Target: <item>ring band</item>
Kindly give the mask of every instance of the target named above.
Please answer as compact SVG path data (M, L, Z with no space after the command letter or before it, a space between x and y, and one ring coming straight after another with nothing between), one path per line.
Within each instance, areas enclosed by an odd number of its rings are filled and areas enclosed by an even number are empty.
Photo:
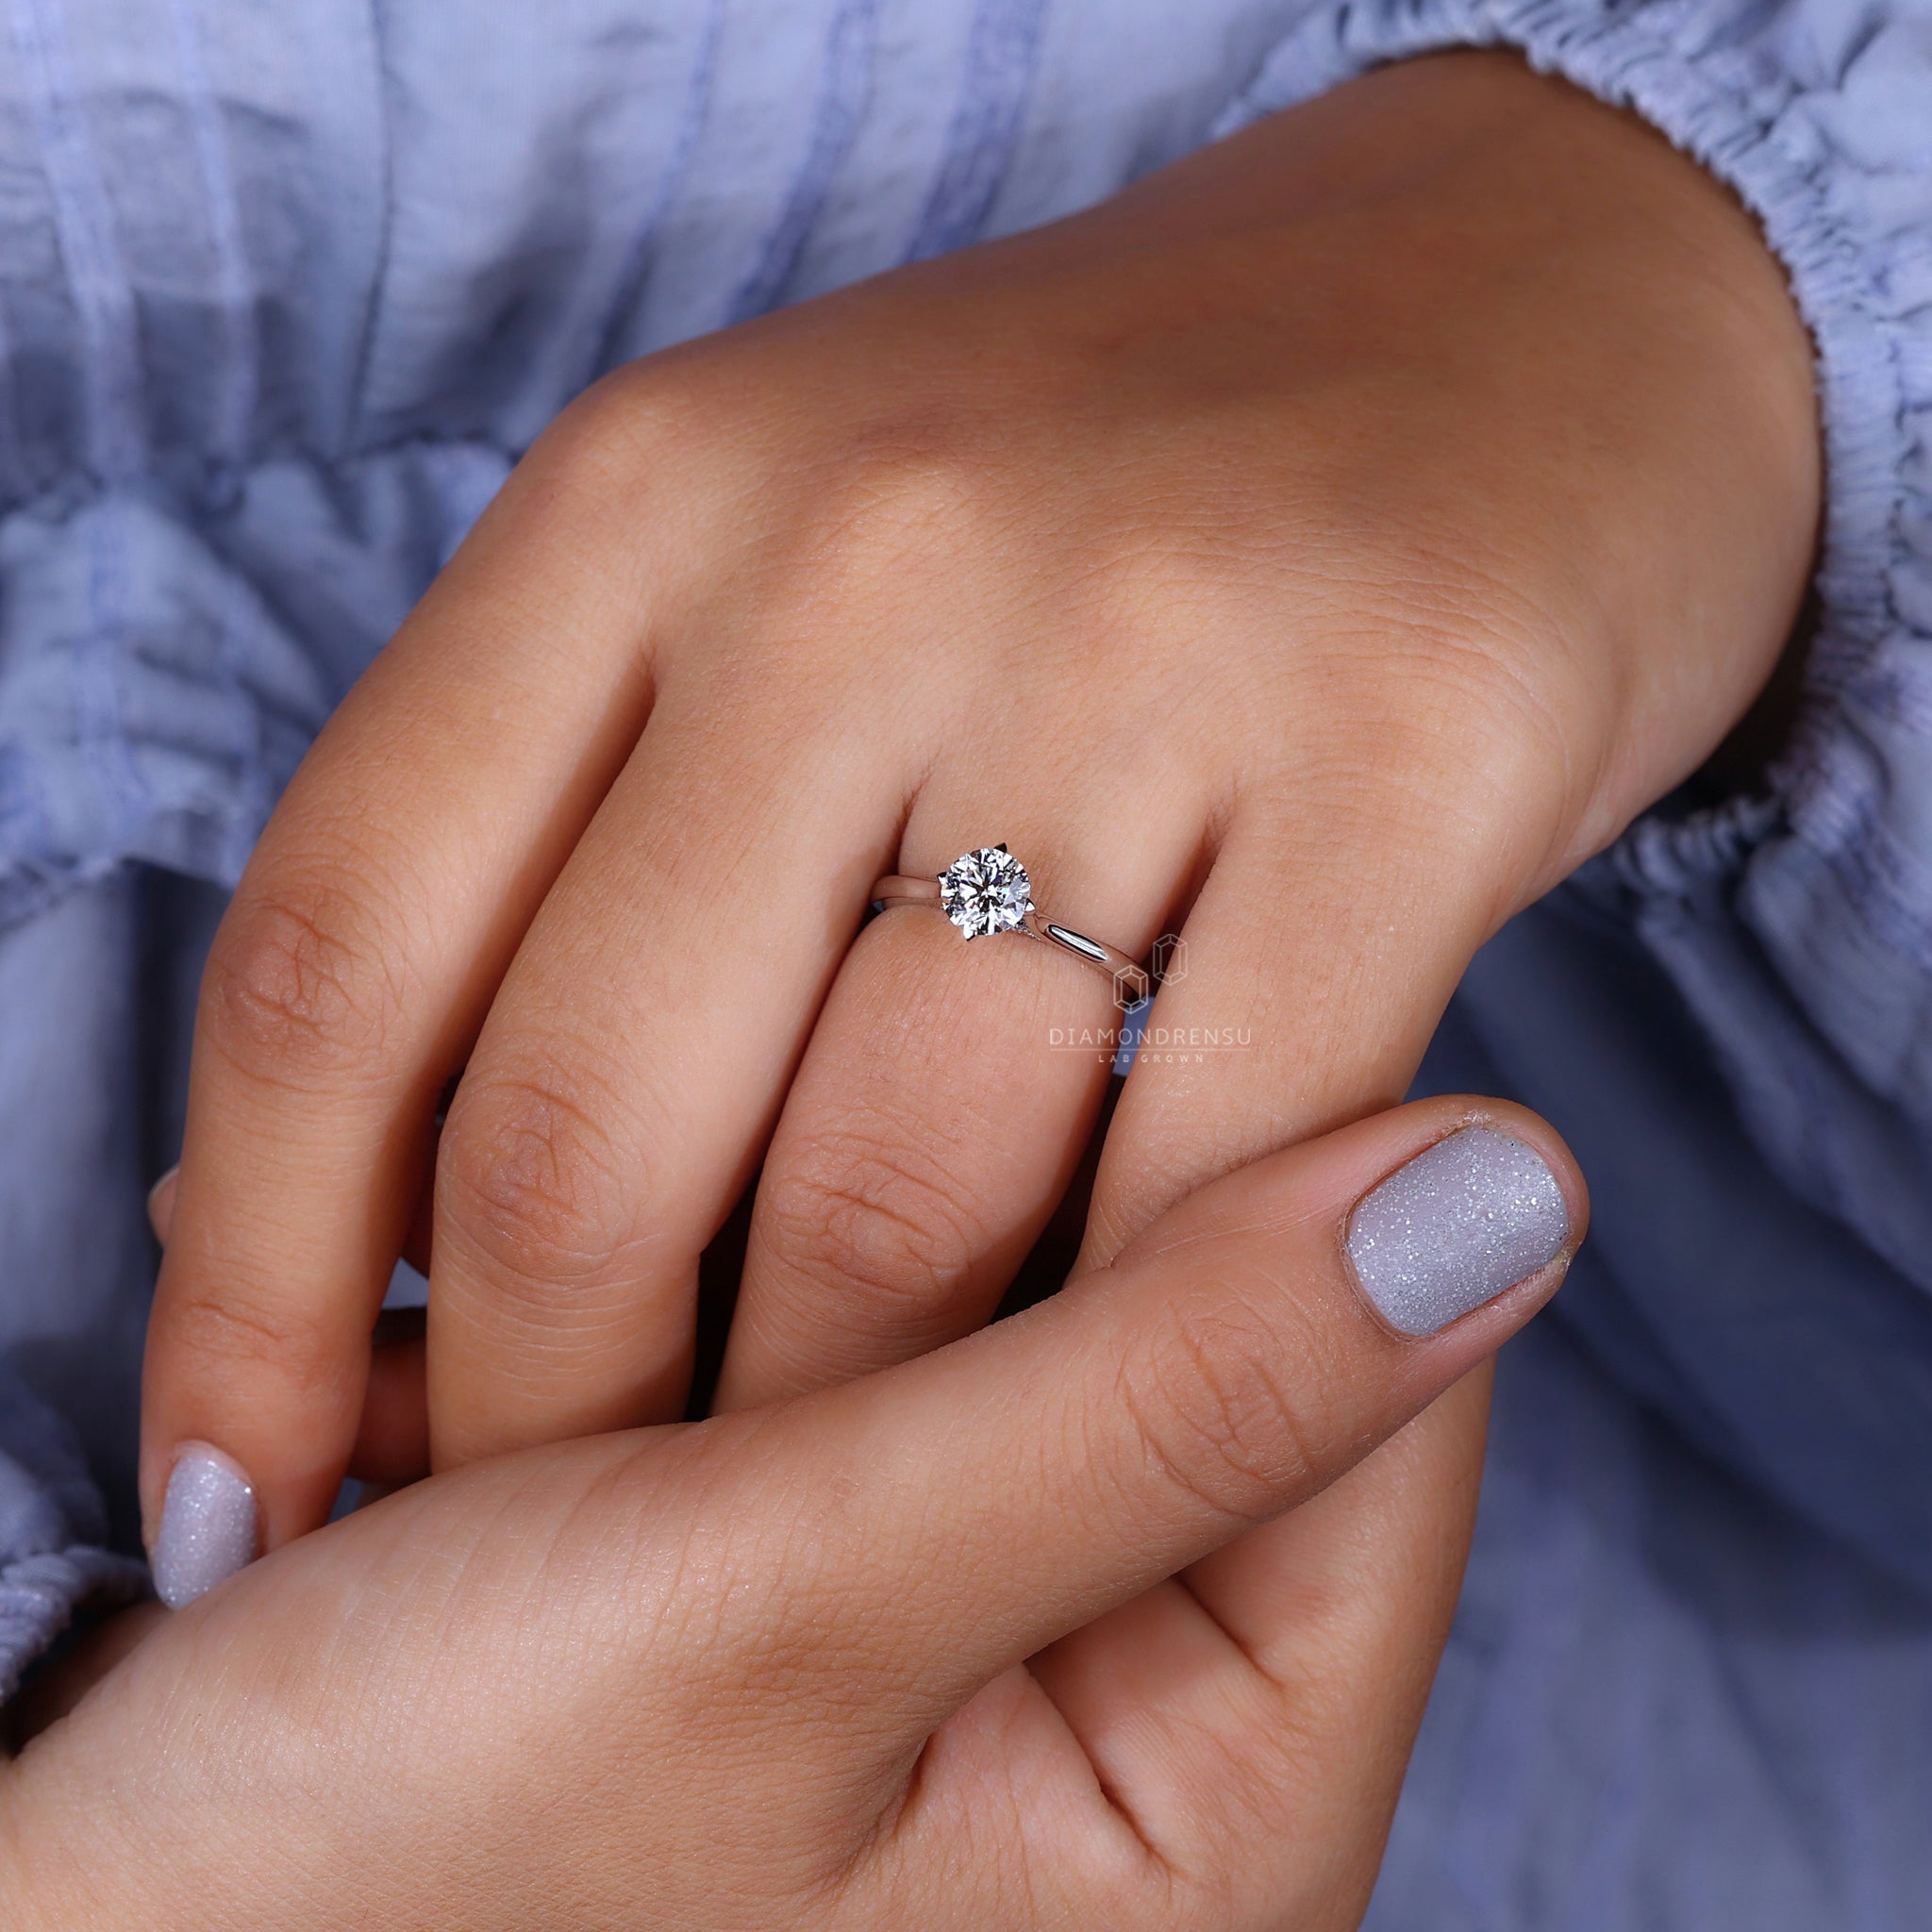
M1015 930L1057 947L1112 979L1120 1005L1130 1006L1147 997L1152 989L1151 976L1141 964L1118 948L1044 917L1033 905L1027 871L1003 844L966 852L935 879L889 875L876 881L870 899L875 911L901 905L928 908L943 912L970 940Z

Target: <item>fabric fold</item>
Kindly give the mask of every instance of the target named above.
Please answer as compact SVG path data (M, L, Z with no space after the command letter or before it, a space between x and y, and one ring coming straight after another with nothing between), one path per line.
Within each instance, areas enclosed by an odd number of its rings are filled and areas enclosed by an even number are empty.
M508 472L508 458L483 445L417 441L330 471L297 458L264 463L239 479L222 506L187 514L159 487L118 489L14 512L0 526L0 932L42 910L67 891L134 858L232 885L282 788L335 704L410 608Z

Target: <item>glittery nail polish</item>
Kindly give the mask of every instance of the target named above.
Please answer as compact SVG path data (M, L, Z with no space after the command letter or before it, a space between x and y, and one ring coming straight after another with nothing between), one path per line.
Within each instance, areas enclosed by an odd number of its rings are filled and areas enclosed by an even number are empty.
M1429 1335L1535 1273L1556 1257L1569 1237L1569 1214L1562 1193L1549 1166L1526 1144L1491 1127L1472 1125L1434 1144L1383 1181L1357 1205L1347 1230L1346 1248L1365 1296L1389 1324L1407 1336Z
M258 1551L257 1504L254 1490L234 1460L207 1444L192 1443L182 1449L171 1473L151 1566L157 1592L170 1607L180 1608L254 1560Z

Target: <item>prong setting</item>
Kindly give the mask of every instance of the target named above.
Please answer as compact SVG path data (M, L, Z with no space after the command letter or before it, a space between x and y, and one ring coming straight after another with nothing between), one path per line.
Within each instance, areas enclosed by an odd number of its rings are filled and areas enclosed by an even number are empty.
M1028 874L1004 844L967 851L938 875L942 910L969 941L1018 929L1034 909Z

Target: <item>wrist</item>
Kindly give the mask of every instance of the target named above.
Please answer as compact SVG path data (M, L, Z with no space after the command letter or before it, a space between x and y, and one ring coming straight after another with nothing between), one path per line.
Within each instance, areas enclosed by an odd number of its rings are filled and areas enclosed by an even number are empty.
M1796 619L1812 564L1822 481L1810 344L1777 260L1751 218L1722 183L1644 124L1501 53L1434 56L1383 71L1194 158L1091 216L1097 234L1162 236L1191 271L1166 277L1195 310L1211 298L1217 264L1249 336L1236 362L1290 397L1301 469L1294 506L1412 583L1418 608L1446 608L1458 641L1487 662L1499 700L1551 735L1572 775L1552 874L1558 877L1707 759L1769 680Z

